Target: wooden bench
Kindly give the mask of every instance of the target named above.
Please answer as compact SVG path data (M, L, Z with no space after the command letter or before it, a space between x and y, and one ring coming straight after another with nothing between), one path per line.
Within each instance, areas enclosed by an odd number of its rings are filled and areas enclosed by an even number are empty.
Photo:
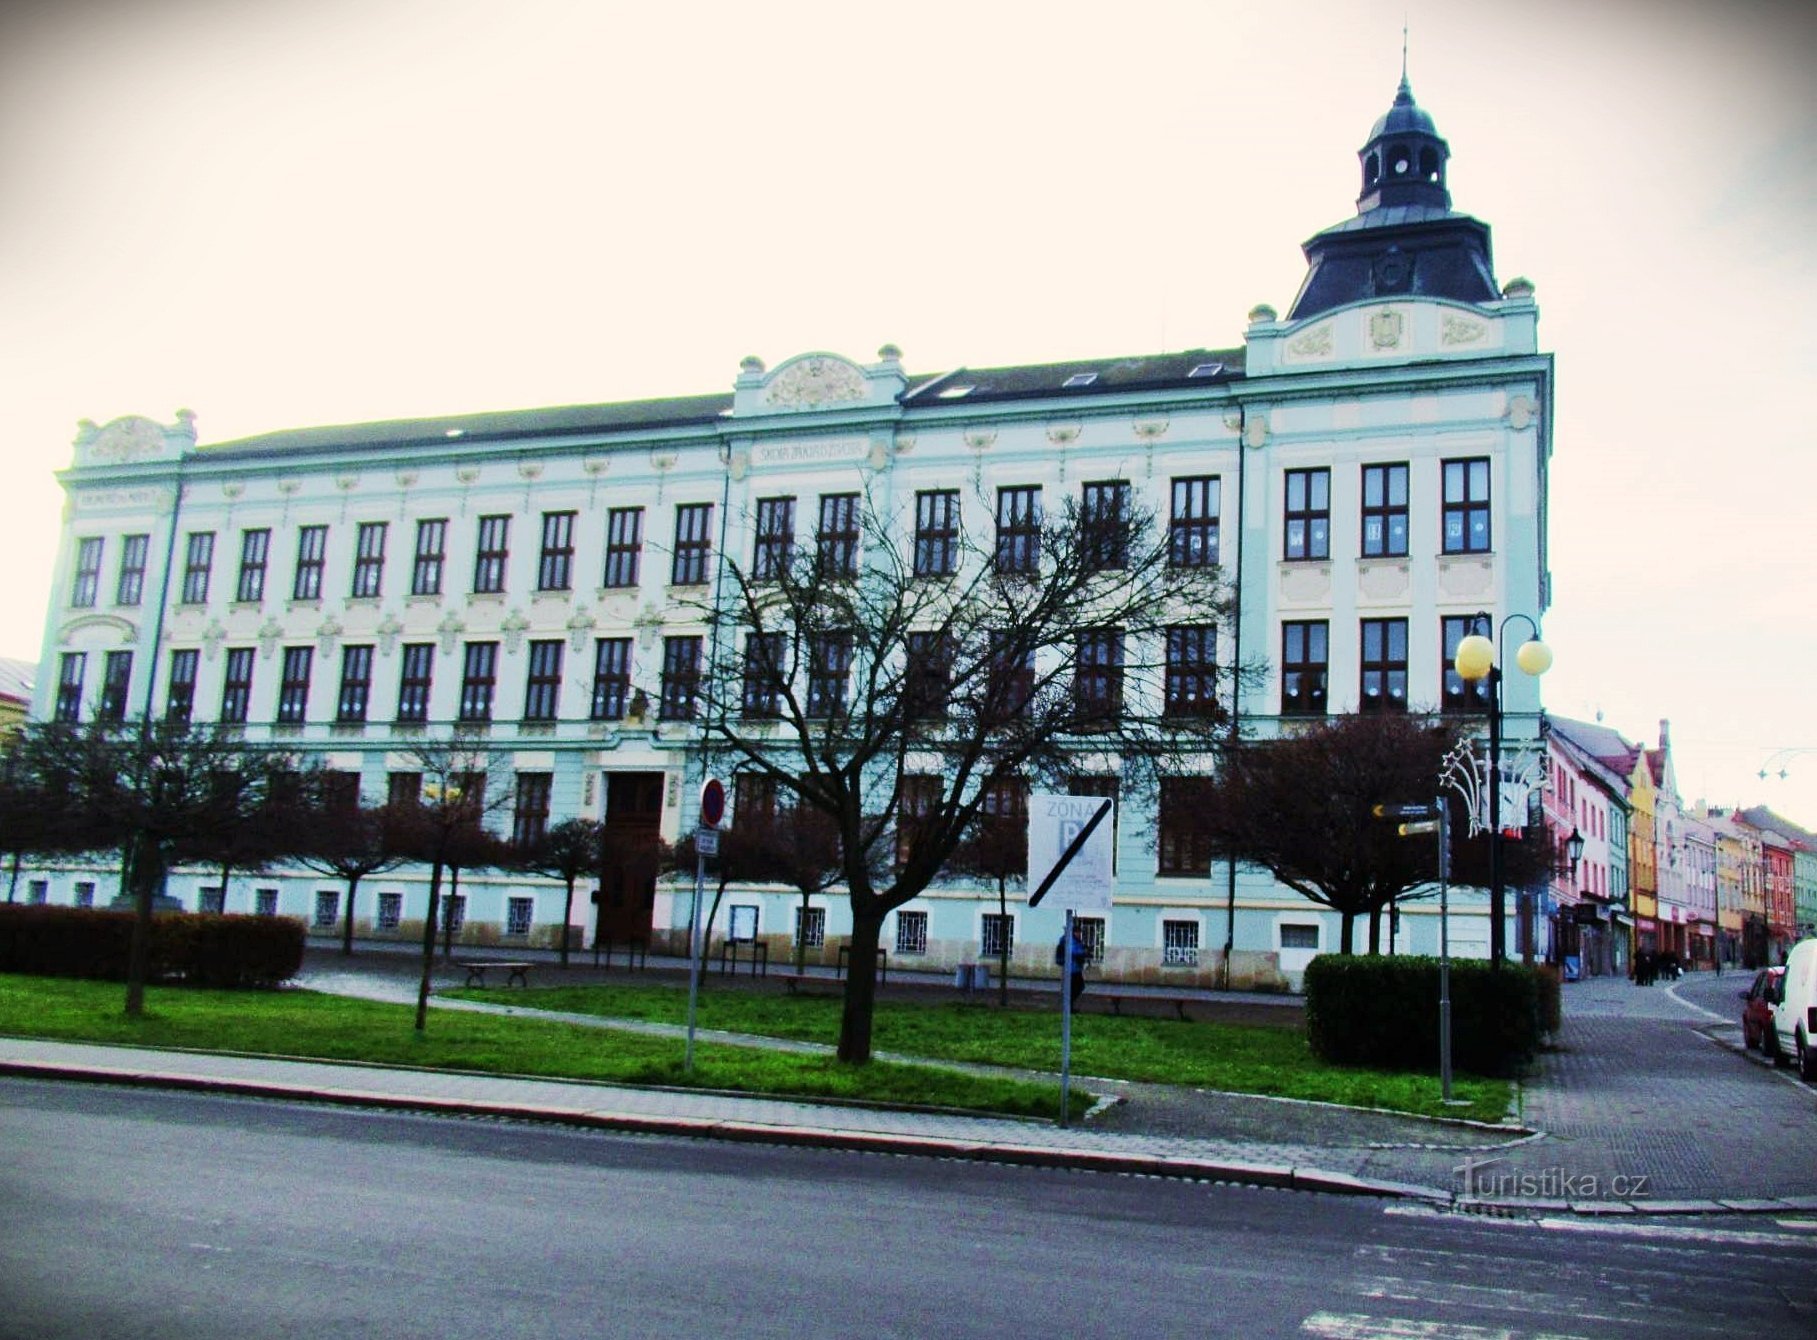
M1178 994L1148 993L1124 993L1087 986L1086 997L1095 996L1110 1002L1113 1013L1121 1015L1122 1002L1150 1002L1172 1006L1181 1021L1190 1021L1186 1011L1187 1004L1205 1004L1200 997Z
M776 973L777 978L781 980L788 994L797 994L817 984L836 989L839 985L839 980L825 975L789 971Z
M466 987L485 987L487 971L498 970L507 972L506 988L514 984L527 988L527 973L534 964L529 961L519 961L463 960L454 965L467 971Z

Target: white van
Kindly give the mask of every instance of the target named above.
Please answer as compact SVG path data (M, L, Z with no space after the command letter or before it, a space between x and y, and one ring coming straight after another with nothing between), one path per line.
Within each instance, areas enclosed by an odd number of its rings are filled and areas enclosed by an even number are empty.
M1817 1082L1817 938L1808 938L1794 945L1787 958L1784 972L1777 985L1771 1024L1778 1047L1776 1059L1782 1064L1795 1058L1802 1079Z

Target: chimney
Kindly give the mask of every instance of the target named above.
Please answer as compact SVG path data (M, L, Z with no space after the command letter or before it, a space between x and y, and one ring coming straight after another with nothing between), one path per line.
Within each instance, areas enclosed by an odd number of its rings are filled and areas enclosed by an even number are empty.
M1659 746L1662 751L1669 751L1669 720L1662 718L1659 724Z

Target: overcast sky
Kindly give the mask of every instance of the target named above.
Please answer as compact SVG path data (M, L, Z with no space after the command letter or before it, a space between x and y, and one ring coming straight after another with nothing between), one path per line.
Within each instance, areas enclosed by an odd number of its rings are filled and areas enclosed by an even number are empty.
M1493 225L1497 275L1536 283L1543 346L1557 354L1547 705L1651 743L1668 717L1685 799L1769 804L1817 828L1817 474L1809 400L1817 355L1812 5L1689 0L1100 3L571 3L560 0L39 0L0 8L0 412L8 469L0 506L9 577L0 587L0 655L39 658L65 466L77 420L194 409L204 443L306 425L727 390L742 358L828 349L865 361L897 342L910 372L1237 344L1255 303L1287 309L1304 271L1299 242L1354 212L1358 147L1394 95L1407 16L1412 88L1450 143L1453 204Z

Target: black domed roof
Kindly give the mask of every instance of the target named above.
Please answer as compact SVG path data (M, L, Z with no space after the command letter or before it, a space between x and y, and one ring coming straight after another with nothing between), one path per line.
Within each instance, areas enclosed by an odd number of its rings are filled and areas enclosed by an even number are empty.
M1373 141L1386 135L1413 133L1437 136L1435 124L1430 114L1415 104L1408 79L1403 75L1390 110L1375 122L1368 139Z

